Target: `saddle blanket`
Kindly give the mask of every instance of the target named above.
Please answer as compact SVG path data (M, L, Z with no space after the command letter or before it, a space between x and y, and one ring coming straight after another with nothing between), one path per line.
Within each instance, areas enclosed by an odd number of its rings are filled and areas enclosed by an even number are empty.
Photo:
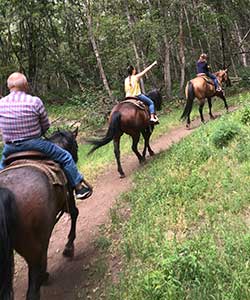
M64 173L59 164L53 161L49 160L39 160L25 159L21 159L13 162L5 168L4 169L0 171L0 174L13 169L27 167L27 166L36 168L46 174L46 175L51 183L51 184L56 185L65 186L68 182L66 177Z
M137 98L133 97L126 97L128 98L124 98L126 99L120 103L131 103L138 107L139 108L143 110L147 110L147 108L145 104Z

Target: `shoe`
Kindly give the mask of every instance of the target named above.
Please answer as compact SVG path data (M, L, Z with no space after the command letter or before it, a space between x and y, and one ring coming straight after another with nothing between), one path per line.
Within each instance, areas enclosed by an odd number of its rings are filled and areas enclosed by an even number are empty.
M155 123L159 122L159 120L157 116L151 116L150 121L151 122Z
M92 192L92 191L93 190L88 187L82 186L80 189L75 191L76 197L78 199L85 199L91 196Z

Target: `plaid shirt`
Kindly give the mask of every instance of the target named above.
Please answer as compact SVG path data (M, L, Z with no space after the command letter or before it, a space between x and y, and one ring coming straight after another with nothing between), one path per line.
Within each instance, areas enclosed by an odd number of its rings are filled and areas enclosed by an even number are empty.
M18 140L22 140L40 137L44 133L46 132L50 125L45 108L42 101L38 97L34 97L29 95L22 91L14 91L5 97L0 99L0 129L1 129L4 142L12 142Z

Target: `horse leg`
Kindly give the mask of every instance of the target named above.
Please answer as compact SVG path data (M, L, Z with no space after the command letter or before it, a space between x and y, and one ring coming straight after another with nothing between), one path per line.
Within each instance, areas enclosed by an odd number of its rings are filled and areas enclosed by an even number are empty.
M220 95L220 98L224 101L224 105L227 112L228 112L228 105L225 97L222 93L222 95Z
M46 251L42 258L41 265L41 276L40 281L41 279L41 285L45 285L48 284L49 277L49 273L47 271L47 253L48 249L46 249Z
M118 171L120 175L120 178L124 178L125 176L125 174L122 168L120 160L120 137L122 136L118 136L113 139L114 147L114 151L117 163Z
M190 129L190 122L191 124L190 116L190 112L187 116L187 120L186 127L188 129Z
M141 163L145 161L145 157L144 157L139 153L138 149L138 145L140 137L140 132L135 134L132 137L133 142L132 143L132 149L133 151L136 155L139 161L139 163Z
M63 252L63 256L71 258L74 256L74 241L76 237L76 224L79 213L79 211L77 207L76 206L74 198L72 194L70 197L69 204L69 212L71 219L71 226L70 231L68 236L68 240L66 244Z
M46 272L47 266L47 253L46 251L46 255L43 256L39 263L34 264L32 263L28 263L28 289L26 297L26 300L40 300L40 288L43 282L44 284L45 280L48 280L48 273Z
M212 107L212 100L209 96L207 99L208 100L209 114L211 119L214 119L214 117L212 113L212 109L211 111Z
M143 155L144 159L146 155L146 151L148 148L149 155L152 156L154 155L154 151L151 148L149 144L150 137L152 133L153 129L152 127L152 131L150 127L149 127L147 128L146 129L142 131L142 134L144 138L144 146Z
M205 123L204 116L203 118L203 113L204 101L202 101L201 103L200 101L199 107L199 111L202 124L203 123Z

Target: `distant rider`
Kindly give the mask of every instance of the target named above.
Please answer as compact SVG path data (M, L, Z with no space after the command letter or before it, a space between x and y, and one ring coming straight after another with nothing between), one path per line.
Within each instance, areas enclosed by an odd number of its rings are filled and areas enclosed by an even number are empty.
M136 97L141 101L148 105L150 113L150 121L154 123L158 123L158 118L155 113L155 110L154 103L149 97L142 93L141 92L139 81L142 76L148 72L151 68L157 64L157 61L156 61L150 65L141 72L137 74L137 72L135 68L131 65L127 68L128 73L128 77L125 80L125 91L126 97Z
M210 67L208 65L207 61L208 57L207 54L203 53L202 53L199 58L199 59L196 63L197 75L203 74L203 73L205 74L214 81L215 87L218 92L222 91L222 90L219 84L218 80L216 76L210 72Z

